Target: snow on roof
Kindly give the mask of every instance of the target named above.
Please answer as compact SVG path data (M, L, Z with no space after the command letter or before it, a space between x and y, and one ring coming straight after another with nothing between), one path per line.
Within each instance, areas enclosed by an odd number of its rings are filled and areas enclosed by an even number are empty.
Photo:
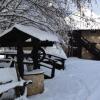
M80 29L84 30L85 29L100 29L100 17L93 12L88 8L82 8L82 11L81 12L77 11L77 12L71 15L69 16L71 17L66 17L65 19L67 24L70 25L72 26L70 27L74 27L71 29L78 29L76 30Z
M54 47L47 47L45 50L46 53L49 54L60 57L66 59L67 59L67 57L64 51L60 45L58 44L54 45L52 46Z
M18 24L16 24L7 30L5 30L1 35L0 33L0 37L1 37L9 32L13 30L13 28L15 28L27 34L37 38L43 41L47 40L52 41L59 42L59 40L57 36L57 35L54 34L54 33L43 31L34 27L30 26L26 26Z

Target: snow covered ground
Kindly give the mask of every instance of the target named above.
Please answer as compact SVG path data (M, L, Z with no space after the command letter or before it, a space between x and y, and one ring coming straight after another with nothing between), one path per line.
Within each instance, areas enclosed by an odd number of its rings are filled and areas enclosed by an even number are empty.
M27 98L30 100L100 100L100 61L85 60L76 58L68 58L65 65L66 67L66 68L63 72L63 70L60 71L56 70L56 74L55 78L47 80L45 80L45 89L44 93L37 95L29 97Z
M41 94L36 95L28 97L28 100L100 100L100 61L87 60L83 59L75 58L68 58L65 63L66 69L64 70L56 70L56 73L54 78L52 79L45 80L44 85L45 83L45 89L43 93Z

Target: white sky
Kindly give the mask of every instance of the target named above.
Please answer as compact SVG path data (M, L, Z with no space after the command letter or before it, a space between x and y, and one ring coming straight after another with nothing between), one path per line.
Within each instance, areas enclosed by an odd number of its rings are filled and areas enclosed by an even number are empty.
M100 15L100 0L93 0L92 5L93 12L94 12L99 15ZM96 2L97 2L97 3L96 4Z

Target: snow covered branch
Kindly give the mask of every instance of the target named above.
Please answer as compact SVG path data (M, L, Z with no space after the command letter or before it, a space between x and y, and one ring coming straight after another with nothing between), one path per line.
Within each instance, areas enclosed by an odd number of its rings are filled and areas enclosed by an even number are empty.
M15 23L20 23L26 25L31 25L37 27L41 29L46 30L57 32L61 35L64 36L64 35L69 28L71 26L68 26L65 20L65 18L68 14L69 16L70 9L67 8L71 7L67 5L69 5L69 0L0 0L0 29L4 30L9 28L10 27ZM89 0L70 0L75 4L76 4L78 8L84 3L84 4L91 1Z

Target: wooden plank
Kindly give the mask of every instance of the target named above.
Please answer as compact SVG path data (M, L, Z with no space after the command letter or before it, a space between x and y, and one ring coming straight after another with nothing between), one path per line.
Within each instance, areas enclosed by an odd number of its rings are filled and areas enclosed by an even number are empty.
M65 58L59 57L51 54L47 54L48 58L49 56L53 57L64 60L67 60Z

